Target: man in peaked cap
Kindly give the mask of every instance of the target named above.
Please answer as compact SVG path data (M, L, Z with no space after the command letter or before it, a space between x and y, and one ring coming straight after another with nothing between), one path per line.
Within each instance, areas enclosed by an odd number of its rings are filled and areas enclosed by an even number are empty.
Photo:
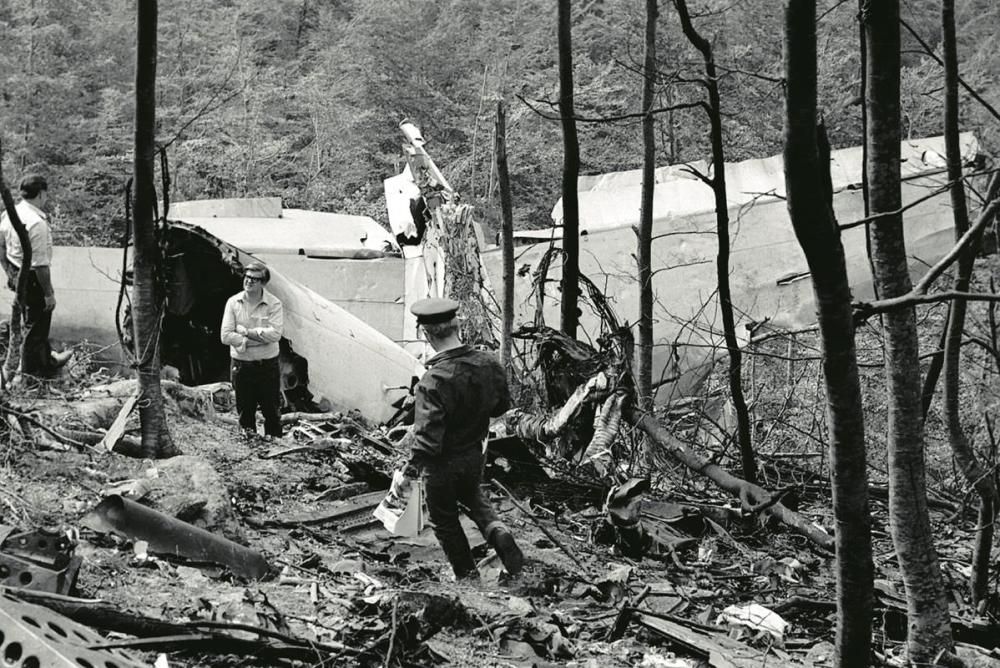
M459 503L463 504L488 543L497 551L506 570L515 576L523 567L523 555L506 526L500 521L481 488L484 462L484 446L488 433L490 417L502 415L509 407L510 400L505 371L493 355L463 344L459 337L457 315L459 303L449 299L430 298L415 302L410 309L436 354L426 362L426 371L415 387L415 418L411 459L404 472L407 477L423 476L429 515L437 538L451 565L457 579L478 579L479 575L468 541L459 521Z

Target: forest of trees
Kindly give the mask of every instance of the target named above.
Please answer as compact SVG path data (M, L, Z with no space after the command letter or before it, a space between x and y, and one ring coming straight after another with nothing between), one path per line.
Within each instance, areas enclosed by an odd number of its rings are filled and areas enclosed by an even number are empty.
M281 196L287 206L370 215L385 222L381 180L401 168L397 123L406 116L420 125L438 164L482 219L497 227L499 204L493 172L493 120L498 98L508 101L507 135L515 227L544 227L560 191L562 145L558 109L557 3L543 0L446 0L435 4L402 0L178 0L161 6L158 38L157 143L168 146L172 201L210 197ZM5 74L0 110L5 172L13 179L31 166L49 173L58 205L57 244L120 244L124 212L122 190L132 168L134 3L124 0L33 0L0 5L0 66ZM571 3L575 96L582 174L639 168L642 163L641 95L645 6L642 2L593 0ZM691 2L690 11L700 33L711 41L718 66L726 157L732 161L781 153L783 125L782 4L759 0ZM818 6L819 105L833 148L861 144L859 35L856 2L824 0ZM996 26L1000 9L990 0L963 0L956 7L960 72L967 83L990 100L1000 96ZM917 39L903 29L903 137L941 134L942 68ZM655 109L697 99L701 57L683 36L676 12L662 11L657 28ZM657 165L702 159L711 154L704 110L696 108L655 115ZM902 6L903 21L937 54L940 49L939 8L935 0L911 0ZM995 150L998 130L978 104L964 96L959 125L977 131L985 151Z

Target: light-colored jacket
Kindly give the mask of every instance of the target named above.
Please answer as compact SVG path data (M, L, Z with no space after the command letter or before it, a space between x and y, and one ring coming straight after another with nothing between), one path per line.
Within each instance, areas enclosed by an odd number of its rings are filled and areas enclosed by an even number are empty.
M50 266L52 257L52 237L47 214L27 201L22 201L15 206L19 218L25 227L28 234L32 249L31 268ZM23 252L20 241L5 211L0 218L0 235L6 250L7 260L17 267L21 266L23 258Z
M252 306L248 302L246 292L242 291L227 300L223 316L220 336L222 343L229 345L231 357L238 360L252 361L276 358L279 353L279 341L283 333L283 307L281 301L265 289L259 302Z

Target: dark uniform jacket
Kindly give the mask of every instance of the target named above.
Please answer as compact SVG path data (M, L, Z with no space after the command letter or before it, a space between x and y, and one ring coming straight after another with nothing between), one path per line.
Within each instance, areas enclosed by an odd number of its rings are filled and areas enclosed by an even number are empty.
M488 433L490 417L500 416L509 409L510 400L505 371L494 355L464 345L436 354L426 363L427 369L415 388L414 458L427 462L480 448Z

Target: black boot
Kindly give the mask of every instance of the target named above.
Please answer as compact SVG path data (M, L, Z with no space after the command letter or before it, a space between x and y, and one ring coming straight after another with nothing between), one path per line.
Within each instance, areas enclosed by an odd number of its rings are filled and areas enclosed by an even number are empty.
M491 543L495 549L508 573L513 576L517 575L523 569L524 557L522 551L517 545L512 535L505 529L499 528L494 531L491 537Z

